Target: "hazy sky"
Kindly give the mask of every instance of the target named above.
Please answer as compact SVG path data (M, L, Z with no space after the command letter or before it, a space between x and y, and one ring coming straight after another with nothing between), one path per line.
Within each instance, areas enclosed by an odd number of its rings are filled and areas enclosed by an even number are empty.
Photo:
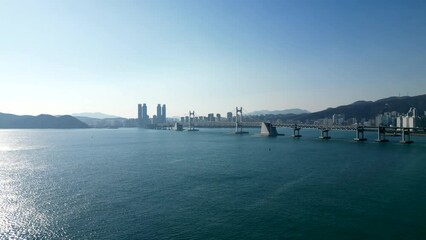
M20 114L66 114L97 111L127 117L137 117L137 103L148 103L149 115L153 114L158 103L167 104L169 116L186 114L190 110L195 110L198 116L211 112L224 114L242 105L246 110L301 108L314 111L362 100L373 100L396 95L417 95L426 93L426 1L358 1L340 0L286 1L212 0L131 1L119 0L112 1L68 0L36 1L0 0L0 112Z

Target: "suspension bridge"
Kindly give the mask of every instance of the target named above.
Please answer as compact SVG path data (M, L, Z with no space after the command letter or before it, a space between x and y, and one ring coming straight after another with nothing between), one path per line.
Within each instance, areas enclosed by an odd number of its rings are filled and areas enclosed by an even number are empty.
M411 139L411 135L414 134L426 135L426 128L385 127L379 126L379 127L355 125L329 125L307 124L281 123L277 123L265 122L252 116L248 115L243 116L243 108L236 107L234 121L196 121L195 111L189 111L189 117L187 122L181 122L158 124L156 128L163 129L175 129L183 130L184 126L189 131L199 131L199 128L235 128L234 134L247 134L248 132L243 130L246 128L260 128L260 134L264 136L276 137L277 136L284 136L284 134L279 134L276 129L279 128L288 128L293 130L293 134L292 137L297 138L302 137L301 132L302 129L319 129L319 139L331 139L329 132L332 131L353 131L355 134L354 141L367 141L364 135L364 132L376 132L377 134L376 142L386 142L390 141L385 137L389 135L397 136L401 136L400 143L406 144L413 143ZM248 119L248 121L244 121L244 119Z

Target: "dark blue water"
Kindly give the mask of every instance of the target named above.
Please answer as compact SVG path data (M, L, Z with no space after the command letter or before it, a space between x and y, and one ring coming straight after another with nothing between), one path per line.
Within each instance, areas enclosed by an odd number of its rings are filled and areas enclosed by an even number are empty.
M229 133L230 129L203 129L199 132L182 132L129 129L112 130L0 130L0 239L426 239L426 137L415 137L412 145L398 144L399 138L391 138L389 143L353 142L354 132L330 132L331 140L318 140L319 131L302 129L302 139L292 139L288 130L287 136L274 138L260 137L255 128L250 135L239 136ZM369 140L374 140L374 134L368 134Z

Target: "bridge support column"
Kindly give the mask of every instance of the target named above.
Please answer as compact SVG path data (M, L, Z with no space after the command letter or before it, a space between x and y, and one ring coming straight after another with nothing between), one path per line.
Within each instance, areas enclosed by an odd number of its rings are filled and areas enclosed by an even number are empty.
M276 128L277 127L272 126L272 124L271 123L263 122L261 124L261 130L260 134L263 136L278 136L278 134Z
M297 127L297 126L296 124L293 128L293 134L292 136L296 138L299 138L303 136L301 135L300 134L300 129L302 128Z
M379 142L387 142L390 141L385 138L386 133L386 129L383 127L379 127L378 130L378 138L374 141Z
M410 129L405 128L401 128L401 139L400 143L407 144L413 143L412 139L411 141L410 138Z
M328 139L332 138L328 135L329 130L327 129L320 129L321 133L319 138L322 139Z
M356 138L354 138L354 141L364 141L368 140L364 137L364 128L362 127L357 127L356 134Z

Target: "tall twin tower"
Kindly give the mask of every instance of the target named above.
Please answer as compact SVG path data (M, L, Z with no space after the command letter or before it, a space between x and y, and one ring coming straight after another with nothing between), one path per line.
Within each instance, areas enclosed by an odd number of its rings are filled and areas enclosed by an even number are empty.
M147 113L147 106L144 102L143 106L142 104L138 104L138 125L141 127L145 127L151 124L165 123L166 121L166 106L164 103L163 105L159 104L157 106L157 115L155 115L150 119Z

